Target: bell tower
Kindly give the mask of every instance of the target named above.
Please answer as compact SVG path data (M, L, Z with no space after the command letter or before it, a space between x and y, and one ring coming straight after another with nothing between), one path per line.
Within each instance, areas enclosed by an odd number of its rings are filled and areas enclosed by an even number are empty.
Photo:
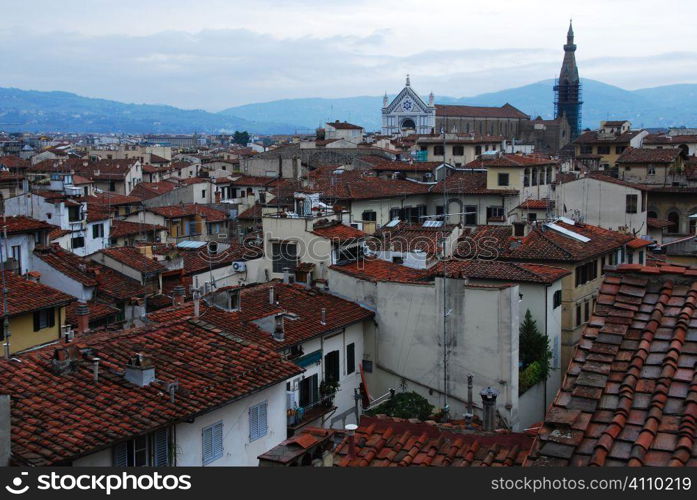
M582 120L581 117L581 107L582 105L581 94L582 89L575 57L576 46L574 42L574 34L571 20L567 34L567 42L564 46L564 57L561 70L558 78L554 87L555 97L554 103L555 111L555 119L564 116L570 124L571 134L570 140L574 139L580 134Z

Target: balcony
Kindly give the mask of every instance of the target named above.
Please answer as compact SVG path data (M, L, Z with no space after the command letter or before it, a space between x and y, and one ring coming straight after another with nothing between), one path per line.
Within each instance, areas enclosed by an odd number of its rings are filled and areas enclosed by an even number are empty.
M290 437L297 431L303 427L317 420L326 416L336 410L336 406L334 406L333 402L335 394L331 394L322 397L317 401L309 405L292 409L288 409L287 414L288 419L287 424L288 436Z

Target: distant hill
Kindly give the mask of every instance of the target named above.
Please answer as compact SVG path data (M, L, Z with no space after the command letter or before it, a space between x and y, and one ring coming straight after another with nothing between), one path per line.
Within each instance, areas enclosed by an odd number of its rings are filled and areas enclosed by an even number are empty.
M279 133L286 132L295 126L288 124L261 123L231 115L224 115L198 110L186 110L164 105L129 104L108 100L83 97L72 93L55 91L51 92L30 91L13 88L0 88L0 130L41 132L114 133L176 133L211 132L246 130L262 133Z
M697 116L693 111L697 106L697 84L674 85L630 91L594 80L583 79L583 103L582 111L584 127L597 128L600 121L610 118L630 120L637 127L697 126ZM219 114L236 116L250 120L279 121L284 117L293 116L293 122L302 127L313 128L324 122L337 119L349 121L363 126L370 130L377 130L381 127L379 111L382 105L382 97L367 97L336 98L332 99L320 98L289 99L231 107ZM546 80L520 87L469 97L458 98L447 96L436 96L436 103L493 106L499 106L508 102L534 117L539 115L545 118L553 118L553 80Z
M164 105L128 104L110 100L89 98L66 92L51 92L29 91L12 88L0 88L0 130L12 131L101 133L215 133L223 131L245 130L261 134L311 132L328 121L344 120L364 126L369 131L380 130L381 96L366 96L342 98L315 98L287 99L233 107L217 113L200 110L186 110ZM589 79L583 79L583 127L596 128L602 119L628 119L637 127L697 126L697 84L671 85L630 91ZM534 117L552 118L553 112L553 80L547 80L520 87L469 97L436 96L436 103L499 106L508 102Z

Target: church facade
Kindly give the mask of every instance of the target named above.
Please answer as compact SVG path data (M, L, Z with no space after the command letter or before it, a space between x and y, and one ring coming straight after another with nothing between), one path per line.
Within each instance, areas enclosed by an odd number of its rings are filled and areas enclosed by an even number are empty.
M428 104L411 88L409 75L407 75L405 87L401 91L390 103L386 94L384 95L382 113L382 134L392 136L415 134L430 134L435 133L435 120L436 112L433 103L433 93L430 94Z

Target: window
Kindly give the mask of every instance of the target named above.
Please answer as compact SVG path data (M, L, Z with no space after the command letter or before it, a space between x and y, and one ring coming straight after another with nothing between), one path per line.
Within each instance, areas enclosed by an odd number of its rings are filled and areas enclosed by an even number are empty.
M498 185L501 186L509 186L509 174L507 173L499 173L498 176Z
M392 259L392 263L401 265L405 262L404 261L403 257L399 256L393 256Z
M504 216L504 212L503 207L487 207L487 220L490 220L503 221Z
M610 146L598 146L597 149L597 154L602 155L611 153L610 152Z
M71 247L74 249L79 248L83 248L84 246L84 237L80 236L81 237L73 237L71 240Z
M581 325L582 321L582 307L580 303L576 305L576 325L577 327Z
M249 408L249 435L250 442L254 441L266 435L268 431L267 418L267 402L265 401Z
M272 248L273 272L278 273L284 272L284 268L289 268L290 273L294 271L297 265L298 260L297 253L297 245L294 243L273 243Z
M537 219L537 214L533 212L529 212L531 213L528 213L528 221L531 222L535 222Z
M592 145L581 145L580 148L580 154L592 154L593 152Z
M525 168L524 171L524 186L526 187L530 185L530 170L529 168Z
M482 146L478 145L476 146L475 147L475 155L481 155L482 151L481 147Z
M453 147L453 156L463 156L464 154L464 146L462 145L456 145L454 146Z
M104 237L104 228L103 224L99 223L101 224L96 224L92 226L92 235L93 239L101 238Z
M389 214L389 216L390 220L399 219L403 219L402 209L400 208L391 208Z
M11 247L11 253L12 257L16 262L16 266L17 266L16 270L17 274L21 275L22 273L22 268L21 249L21 245L15 245Z
M678 213L676 212L672 212L668 214L667 221L671 222L671 226L668 227L668 231L674 233L675 233L679 232L680 228L680 217Z
M589 321L590 313L590 301L586 301L584 304L584 322L588 322Z
M545 183L547 184L551 184L552 182L552 167L548 167L550 168L545 169L545 173L546 179Z
M634 214L637 213L638 197L636 194L630 194L626 195L626 213L630 214Z
M553 297L553 308L555 309L560 306L561 306L562 300L562 290L558 290L554 292Z
M432 153L436 156L443 156L444 154L444 146L442 145L434 145L434 153Z
M112 191L116 191L116 187L115 180L114 182L113 180L109 182L109 191L114 192Z
M616 154L620 154L624 152L626 148L626 146L616 146L615 149Z
M338 382L340 378L339 353L337 349L326 354L324 359L325 377L324 376L325 381L330 382L328 381Z
M80 206L71 206L69 207L68 208L68 218L70 222L81 221Z
M223 455L223 422L221 421L202 429L202 464L206 465L222 457Z
M477 225L477 206L464 206L464 221L465 225Z
M318 401L318 375L314 374L301 380L299 386L299 403L300 407L306 407L312 405Z
M205 199L206 195L206 191L207 190L203 189L201 191L201 197Z
M588 282L596 279L598 275L597 270L597 260L592 261L577 267L575 271L575 282L577 287L582 285Z
M533 168L532 170L531 185L534 186L538 184L538 172L537 168Z
M49 328L55 326L55 315L54 308L49 308L34 312L33 317L33 328L35 332L45 328Z
M649 165L647 169L648 176L649 175L655 175L655 166L651 165Z
M113 449L113 466L120 467L147 466L168 466L173 464L170 462L169 429L161 429L152 433L115 445Z
M347 375L355 372L355 343L347 344L346 351L346 371Z
M376 212L371 210L367 211L364 211L362 215L362 220L365 221L376 221Z

